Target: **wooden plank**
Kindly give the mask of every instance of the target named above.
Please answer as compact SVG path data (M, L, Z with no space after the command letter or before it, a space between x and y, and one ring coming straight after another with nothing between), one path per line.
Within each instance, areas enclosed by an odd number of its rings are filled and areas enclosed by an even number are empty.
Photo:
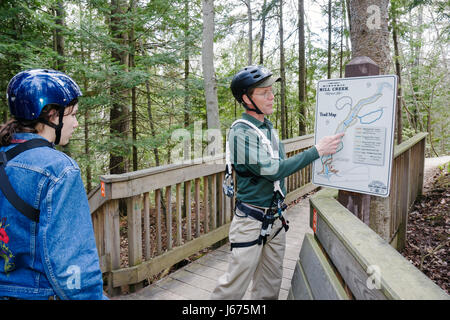
M176 184L176 245L178 246L182 244L182 210L181 189L181 183Z
M87 194L89 205L91 215L92 214L102 206L109 200L110 200L111 189L111 185L109 184L105 184L105 196L102 195L101 189L100 185L99 185L88 193L88 196Z
M209 202L209 185L208 176L203 177L203 200L204 220L204 232L207 233L209 232L209 213L210 215L209 207L210 203Z
M308 148L314 145L314 135L312 134L308 134L310 135L305 135L289 139L286 139L282 141L284 145L285 153L289 153L295 150L303 149Z
M166 226L167 246L167 250L171 250L172 248L172 215L171 194L171 186L167 186L165 190L166 204Z
M161 218L161 191L162 190L159 189L155 190L155 199L156 219L156 235L157 249L157 253L159 256L162 252L162 234L161 227L162 223Z
M213 229L217 228L217 179L217 175L215 174L211 176L211 228Z
M400 252L404 249L406 242L406 235L408 219L409 201L409 194L408 190L413 187L409 180L409 175L410 169L409 165L410 157L410 149L406 152L402 154L401 161L401 178L400 185L403 186L402 191L398 200L400 204L400 210L399 214L400 222L398 232L398 236L396 245L396 249Z
M321 251L312 234L305 234L305 236L300 253L300 262L305 274L307 282L310 284L310 288L315 300L347 300L348 297L344 289L337 278L323 253Z
M132 266L140 264L142 261L142 244L141 211L141 196L135 196L127 199L127 214L128 230L127 228L128 236L128 257L129 265Z
M450 299L448 295L408 261L385 241L366 225L354 216L334 199L331 195L337 193L333 190L326 189L310 199L311 206L316 209L317 221L316 235L329 256L349 287L356 299L381 299L385 298L390 299ZM375 285L371 290L367 287L368 280L376 279L379 289ZM375 274L369 270L378 270Z
M218 192L219 202L219 210L218 221L218 225L221 226L225 223L225 214L226 206L225 202L226 198L227 198L222 189L222 183L224 179L224 172L220 172L219 174L218 189L217 194Z
M415 145L421 142L421 141L425 141L426 136L427 138L428 133L421 132L407 140L403 142L399 145L395 145L394 148L394 159L399 156L403 153L410 149Z
M195 296L195 299L203 300L207 300L210 296L210 292L196 287L178 280L169 277L163 280L156 283L157 286L169 291L173 293L181 296L187 299L191 299Z
M107 243L106 247L107 247L106 253L109 253L111 257L111 266L112 270L120 269L120 219L119 204L118 200L111 200L107 205L107 215L108 219L104 221L106 225L105 229L109 231L105 234L105 243Z
M230 224L226 224L202 236L153 258L148 261L145 261L138 266L130 267L112 271L112 282L114 287L130 284L137 283L146 279L156 274L195 253L227 237ZM227 263L223 262L226 269ZM198 261L203 258L196 260Z
M192 216L191 212L192 208L191 197L191 181L187 181L186 183L185 181L185 192L186 196L185 201L185 206L186 214L185 212L187 228L186 233L186 240L188 241L192 240Z
M145 260L146 260L150 259L151 255L150 233L150 197L149 193L145 193L144 196L144 206L143 210L144 220L144 241L145 249L144 256Z
M109 175L105 175L101 176L101 180L108 184L111 184L111 190L110 195L111 199L125 198L151 191L156 189L165 187L190 180L218 173L225 170L225 162L223 156L219 156L208 162L200 161L200 163L188 164L175 164L146 169L123 174ZM313 135L293 138L286 142L285 149L295 149L309 147L313 145Z
M217 173L225 169L225 164L199 164L194 167L184 168L178 168L175 170L169 170L142 176L138 176L132 173L123 175L123 177L102 176L103 179L110 181L111 185L111 199L123 198L148 192L159 188L163 188L197 178L206 176Z
M298 261L295 268L294 273L292 277L291 283L291 287L289 291L288 300L313 300L313 297L310 286L307 280L303 269L301 265L300 261Z
M186 270L195 274L203 276L215 281L221 276L222 276L224 272L215 268L210 267L202 265L194 261L186 266L185 269Z
M216 286L217 282L216 280L213 280L203 276L182 269L177 271L170 275L169 276L169 277L190 285L197 288L208 291L208 292L212 292Z
M419 151L416 153L419 155L418 158L419 163L418 164L418 181L417 192L414 196L422 195L423 189L424 176L425 156L425 148L426 142L425 138L421 141ZM413 199L412 202L414 201Z
M319 188L319 186L317 186L311 183L309 183L296 189L287 194L285 199L285 203L289 203L306 194L314 190Z
M196 237L199 237L200 235L200 191L200 179L195 179L195 191L194 196L196 205L195 205L196 225Z
M221 260L209 255L207 255L197 260L197 263L202 265L220 270L224 273L228 270L228 261L225 261Z
M352 255L345 244L335 233L334 229L327 224L324 220L321 211L316 210L316 234L321 244L353 294L357 300L385 300L386 298L383 292L375 288L373 289L369 289L366 284L369 275L366 273L367 267L365 268L361 265L358 259ZM346 209L335 200L334 199L336 208L338 204L342 211L344 210L355 219L347 219L360 226L359 224L366 225ZM325 199L320 198L321 203ZM311 197L311 202L314 201ZM310 221L313 221L312 216ZM319 197L321 194L319 191ZM330 191L329 189L325 191Z

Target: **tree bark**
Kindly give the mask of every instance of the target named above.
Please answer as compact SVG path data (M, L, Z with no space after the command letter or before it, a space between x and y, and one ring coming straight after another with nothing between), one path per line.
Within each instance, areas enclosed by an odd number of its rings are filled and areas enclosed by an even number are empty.
M56 19L55 20L56 27L54 29L54 51L58 54L55 62L55 69L62 72L65 72L65 41L63 33L63 29L65 25L65 12L64 5L63 1L59 0L55 5L54 11ZM61 147L62 151L71 157L71 146L70 142Z
M190 71L189 66L190 63L189 54L189 0L185 0L184 13L184 19L185 17L184 26L184 91L185 89L184 96L184 126L185 128L189 127L190 121L190 110L189 87L189 75Z
M151 94L149 81L147 80L145 83L146 87L147 105L147 110L149 121L151 134L154 139L156 136L156 131L154 125L152 110L152 107ZM158 166L160 165L159 153L157 148L156 146L153 150L155 158L155 165Z
M387 74L390 63L389 30L388 32L388 10L389 0L350 0L349 3L351 28L350 29L352 49L352 58L366 56L372 59L380 68L380 74Z
M123 144L114 148L110 151L110 174L116 174L125 173L127 170L127 161L123 154L128 154L126 139L128 134L129 124L129 110L126 103L128 100L128 90L123 87L113 79L110 92L112 100L112 107L110 111L110 130L111 138L123 140ZM125 21L122 16L125 12L126 4L126 0L111 0L111 10L110 29L112 37L118 46L111 50L111 56L113 61L117 61L122 68L121 72L128 72L128 54L125 48L128 43L128 33L123 30L123 25ZM118 77L117 72L114 77Z
M205 94L206 101L207 123L208 129L220 129L219 112L218 108L217 87L215 76L213 43L214 31L214 0L202 0L203 22L202 60Z
M283 14L283 0L279 0L279 23L280 45L280 65L281 87L280 93L281 97L281 123L282 139L286 139L288 135L288 123L286 106L285 97L285 62L284 47Z
M56 4L55 11L56 16L55 23L57 25L54 30L55 34L54 44L55 46L54 50L59 54L56 61L56 69L63 72L65 71L65 48L64 41L63 28L65 24L65 12L64 5L63 1L59 0Z
M248 25L248 65L252 65L253 61L253 54L252 56L253 50L253 46L252 27L252 17L251 0L246 0L245 3L247 7Z
M332 27L331 23L332 23L331 1L332 0L328 0L328 41L327 60L327 78L330 79L331 77L331 53Z
M264 0L262 11L261 31L260 46L260 57L259 61L260 65L263 65L264 59L263 52L264 54L264 48L265 34L267 10L267 0Z
M84 108L84 147L85 155L87 159L87 164L85 169L86 173L86 190L88 194L92 189L92 168L90 164L91 159L89 134L90 132L90 123L89 125L90 117L89 108ZM90 65L91 47L88 42L87 56L86 54L84 44L84 38L80 36L80 41L81 61L83 65ZM84 71L82 73L83 92L87 93L89 86L88 80ZM80 18L80 23L82 23L82 17L84 12L80 2L79 6ZM91 22L91 8L89 8L89 18L89 22ZM86 62L86 55L88 60Z
M397 33L397 24L395 14L394 12L392 27L393 33L394 53L394 57L396 73L398 80L397 100L396 107L397 107L396 114L397 144L400 144L402 141L402 132L403 128L402 121L402 111L401 113L402 99L401 101L402 94L401 69L400 64L398 44Z
M298 0L299 36L299 79L298 87L299 93L299 135L306 135L306 71L305 46L305 37L304 30L305 32L304 11L304 0Z

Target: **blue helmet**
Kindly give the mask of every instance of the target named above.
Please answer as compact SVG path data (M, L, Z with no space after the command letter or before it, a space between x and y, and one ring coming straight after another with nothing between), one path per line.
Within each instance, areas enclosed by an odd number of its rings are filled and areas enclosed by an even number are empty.
M31 69L19 73L12 78L9 83L7 89L7 98L10 111L17 119L34 120L38 118L43 108L49 104L55 104L65 108L74 99L82 95L80 88L70 77L63 73L58 71L46 69Z

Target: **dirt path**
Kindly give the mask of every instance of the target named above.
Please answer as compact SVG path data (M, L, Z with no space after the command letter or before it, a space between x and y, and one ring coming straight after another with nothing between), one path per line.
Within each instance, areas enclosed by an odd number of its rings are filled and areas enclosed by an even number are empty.
M439 171L439 166L447 163L450 162L450 156L441 156L443 157L427 158L425 159L424 174L424 192L426 192L431 186L434 181L435 175L440 172Z

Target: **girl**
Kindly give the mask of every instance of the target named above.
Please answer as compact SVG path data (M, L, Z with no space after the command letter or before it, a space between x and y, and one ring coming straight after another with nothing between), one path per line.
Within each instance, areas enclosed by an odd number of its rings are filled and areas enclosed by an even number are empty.
M55 149L54 145L67 145L78 124L76 117L78 107L78 98L82 94L77 84L68 76L58 71L41 69L35 69L22 72L13 77L8 85L7 92L8 105L13 118L0 127L0 217L2 233L0 239L0 297L7 299L108 299L104 296L102 278L87 198L77 163L67 155Z

